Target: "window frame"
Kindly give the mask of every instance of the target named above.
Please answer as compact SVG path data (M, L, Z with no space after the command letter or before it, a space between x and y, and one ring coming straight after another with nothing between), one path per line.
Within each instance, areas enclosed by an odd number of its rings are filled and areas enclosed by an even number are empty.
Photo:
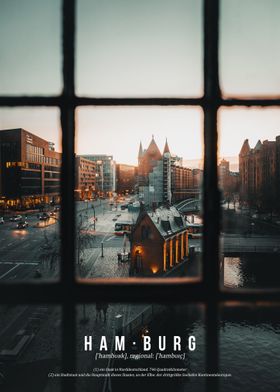
M61 115L62 139L62 168L61 191L62 200L61 251L61 274L58 282L18 282L12 283L0 282L0 303L28 304L45 303L61 305L62 309L62 371L67 372L75 371L76 361L76 304L102 301L131 303L148 302L171 303L196 303L203 304L205 308L205 316L206 336L205 341L206 373L215 373L219 371L219 349L218 334L219 308L223 303L236 301L240 303L261 301L275 304L280 301L280 289L260 290L231 290L220 287L219 266L219 240L220 210L217 167L217 115L219 107L265 107L280 106L280 98L248 99L223 98L220 93L218 70L219 12L219 0L203 0L204 34L204 95L200 98L97 98L79 97L75 95L74 78L75 36L75 22L76 0L62 0L62 18L63 86L63 90L60 96L0 96L0 107L59 107ZM203 268L202 279L197 278L151 279L113 279L106 282L102 279L88 280L77 279L75 275L75 254L74 250L75 228L74 177L75 171L74 148L75 126L75 109L79 106L170 106L174 107L191 106L202 108L204 115L204 163L203 212L204 216L203 255ZM62 391L75 391L75 381L71 378L62 378ZM218 378L206 378L206 391L219 390Z

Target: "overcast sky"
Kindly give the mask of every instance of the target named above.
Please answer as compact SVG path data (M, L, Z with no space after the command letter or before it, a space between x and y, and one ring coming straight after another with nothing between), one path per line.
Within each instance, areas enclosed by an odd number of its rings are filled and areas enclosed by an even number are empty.
M142 96L200 96L202 92L203 37L202 32L202 2L198 0L78 0L77 5L76 48L76 86L78 94L97 97ZM58 94L61 90L61 57L60 0L0 0L0 94ZM220 79L224 95L258 96L263 95L280 95L280 0L221 0ZM153 133L161 149L167 136L172 152L187 159L200 159L202 152L202 115L200 109L144 108L83 108L78 111L76 144L78 153L104 153L113 154L117 161L135 163L140 139L146 147ZM248 137L253 145L260 139L274 139L280 132L280 111L272 109L260 110L239 110L229 109L220 114L220 156L237 156L244 139ZM0 110L0 128L23 127L59 145L60 139L59 112L55 109L4 109Z

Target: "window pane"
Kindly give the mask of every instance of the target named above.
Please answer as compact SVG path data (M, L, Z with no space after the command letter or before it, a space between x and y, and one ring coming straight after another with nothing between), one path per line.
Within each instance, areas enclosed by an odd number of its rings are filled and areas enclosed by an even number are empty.
M202 226L201 207L202 159L201 126L201 111L197 109L183 108L179 109L167 108L79 108L77 113L76 168L76 177L77 261L79 272L83 277L94 277L163 276L198 275L200 266ZM197 262L189 263L190 258Z
M78 378L77 390L103 390L104 386L111 387L111 391L117 391L133 389L135 391L151 391L158 390L167 391L174 390L180 392L187 390L194 392L204 391L205 378L197 375L205 372L205 354L204 309L201 305L174 306L151 304L101 304L80 305L77 310L77 322L78 334L77 347L78 373L88 373L88 377ZM125 346L115 350L115 335L123 338ZM151 349L144 350L144 339L151 339ZM159 337L166 336L166 346L159 346ZM174 347L174 337L181 340L181 346ZM85 346L85 337L89 343L92 338L92 345ZM106 347L100 347L101 339L104 344L106 339ZM126 355L126 359L120 357ZM163 337L161 343L164 344Z
M61 17L60 13L61 7L61 0L27 0L23 1L19 0L5 0L1 2L0 25L0 58L1 56L0 69L1 76L0 85L0 94L5 95L26 94L24 95L41 94L45 95L61 93Z
M83 0L77 2L77 44L76 61L77 67L76 82L78 94L97 97L152 96L202 96L202 2L198 0L172 0L118 1L110 0L106 2Z
M222 194L222 216L223 216L221 241L224 263L224 287L263 288L280 287L279 274L280 270L279 259L280 248L279 244L280 234L279 174L280 170L280 142L278 126L280 110L275 108L267 109L228 109L222 108L220 112L220 148L219 177Z
M220 343L220 367L222 372L231 373L231 377L225 379L221 377L221 392L234 392L240 390L244 392L274 392L278 388L280 380L279 367L279 352L280 348L279 339L279 307L273 306L262 307L258 306L246 306L222 307L221 316Z
M0 109L0 116L0 233L0 280L10 281L35 279L57 279L59 274L60 254L60 214L59 210L60 200L61 151L61 137L59 121L59 111L54 108L45 109L31 108L19 108L15 109Z
M39 305L6 305L0 304L0 364L1 390L5 392L16 391L44 391L42 390L60 391L60 378L47 377L49 373L61 373L61 311L60 307L56 306L37 304Z
M279 95L280 89L280 75L279 71L280 65L280 26L278 20L278 16L280 12L280 3L276 0L237 0L233 1L229 0L221 0L220 54L221 84L224 95L230 96L244 96Z

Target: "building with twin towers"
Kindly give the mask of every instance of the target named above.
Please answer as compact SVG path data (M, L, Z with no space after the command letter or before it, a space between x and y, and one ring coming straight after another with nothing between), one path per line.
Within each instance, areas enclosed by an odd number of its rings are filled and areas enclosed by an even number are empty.
M196 171L182 166L183 160L177 156L171 154L167 140L166 140L163 152L161 153L155 141L154 136L153 137L147 149L144 150L140 141L138 157L138 173L137 178L139 198L147 206L155 208L161 205L170 205L176 201L185 199L193 196L193 193L197 193L200 184L200 180L198 180Z

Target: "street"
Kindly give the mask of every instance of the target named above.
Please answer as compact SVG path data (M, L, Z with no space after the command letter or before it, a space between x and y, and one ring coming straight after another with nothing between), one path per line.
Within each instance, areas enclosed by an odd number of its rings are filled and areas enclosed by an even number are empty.
M60 348L60 334L61 316L60 307L46 306L27 306L1 306L0 311L0 363L9 359L11 364L18 363L17 373L24 367L25 371L21 373L21 377L15 379L12 375L13 367L8 366L5 373L9 381L3 390L9 392L19 388L23 381L29 387L29 391L47 390L51 384L51 390L55 390L60 386L53 380L47 383L47 371L57 369L57 361L61 357ZM28 212L27 217L28 227L22 230L16 229L17 222L11 222L5 216L5 223L0 226L0 279L8 281L20 281L35 279L37 269L42 276L36 279L54 279L59 277L59 259L52 263L53 257L59 249L59 212L56 218L48 221L38 221L38 212ZM77 239L87 237L85 244L79 251L79 260L78 271L82 277L128 277L128 263L117 263L117 253L126 246L129 251L129 244L124 244L123 236L114 236L115 219L118 213L118 219L131 219L127 211L122 211L118 208L110 206L109 200L97 200L92 208L92 202L76 202ZM118 321L125 324L130 316L141 310L142 306L132 306L120 304L109 306L106 324L102 321L96 321L96 310L94 305L78 306L77 311L77 317L78 359L84 369L91 365L91 361L84 357L79 347L84 334L93 334L98 335L105 332L113 336L116 317ZM33 384L32 388L27 380L28 374L27 363L34 367L34 363L38 364L38 377L33 377ZM94 231L94 216L97 218ZM40 361L43 356L48 362ZM101 247L102 242L103 246L103 258Z

